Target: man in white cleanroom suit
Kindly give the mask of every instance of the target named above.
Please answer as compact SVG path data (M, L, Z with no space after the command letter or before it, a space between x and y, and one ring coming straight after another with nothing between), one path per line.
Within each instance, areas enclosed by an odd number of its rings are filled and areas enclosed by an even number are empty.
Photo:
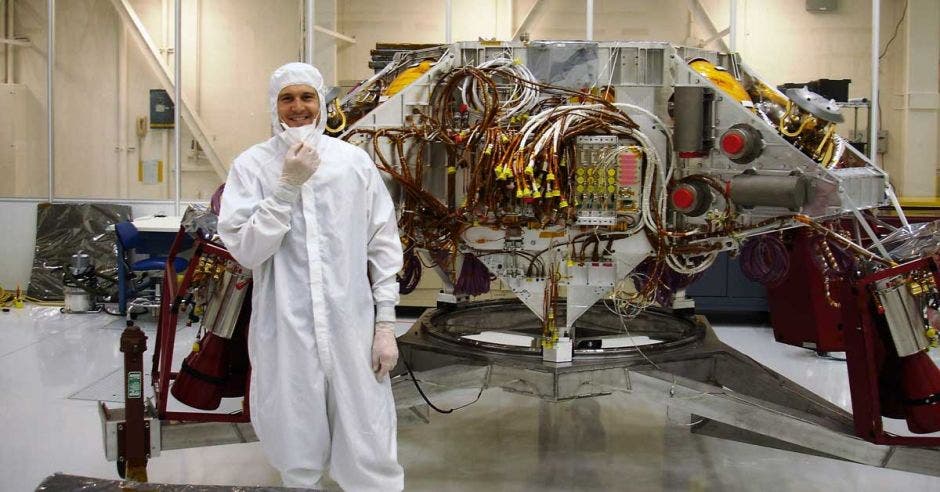
M270 463L280 471L285 486L317 487L325 468L344 490L403 490L403 470L397 461L395 409L388 374L399 358L393 330L398 293L396 275L403 263L394 207L378 170L364 150L322 134L326 118L319 108L323 97L323 79L316 67L292 62L277 69L271 76L269 93L274 136L242 153L232 164L223 195L218 229L222 241L237 261L253 270L254 283L248 348L252 365L250 392L251 420Z

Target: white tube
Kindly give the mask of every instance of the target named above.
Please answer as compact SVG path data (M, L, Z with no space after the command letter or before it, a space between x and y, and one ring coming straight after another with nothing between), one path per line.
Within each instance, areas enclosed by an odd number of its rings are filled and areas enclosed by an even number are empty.
M3 24L2 29L2 39L12 38L8 24L9 10L9 2L5 3L2 3L2 12L1 12ZM5 43L3 48L4 50L4 83L8 84L10 83L9 74L9 62L10 52L9 45Z
M878 167L877 158L877 138L879 130L878 120L879 94L879 78L880 62L879 58L880 46L880 0L872 0L871 71L871 104L869 110L870 129L869 142L869 158L872 164Z
M162 0L161 6L162 26L163 31L162 36L162 48L164 56L163 62L169 67L170 53L168 47L170 40L170 32L169 5L168 0Z
M48 179L48 200L51 204L54 199L54 122L53 71L55 63L55 0L47 0L47 95L47 157Z
M4 37L12 40L15 36L14 17L15 13L14 0L7 0L5 7L5 18ZM14 83L14 65L13 58L15 54L14 46L5 43L4 47L5 51L5 81L8 85Z
M118 128L118 145L116 151L116 160L118 183L118 196L126 199L128 191L128 175L127 171L128 141L127 121L128 107L128 92L127 81L128 77L127 54L127 32L123 23L118 23L118 98L117 120Z
M729 34L729 41L728 46L729 52L736 52L737 20L737 0L730 0L730 11Z
M304 58L305 62L312 65L314 61L315 37L314 27L315 19L315 0L305 0L304 5L305 9L304 22L305 35Z
M452 0L445 0L445 42L449 44L453 42L452 39Z
M901 205L889 181L886 191L889 200L897 213L902 227L907 230L910 230L910 225L908 221Z
M195 37L193 58L195 62L194 78L195 98L194 110L197 115L201 115L202 73L202 28L201 30L203 4L201 0L195 0L195 4L194 8L195 14Z
M174 215L181 216L180 204L181 186L181 135L182 131L181 124L182 92L181 64L182 64L181 54L182 50L181 41L181 0L174 0L174 20L175 24L174 41L174 80L175 84L174 89L174 170L175 174L174 195Z
M593 19L594 15L593 10L594 4L593 0L586 0L586 40L590 41L593 40Z

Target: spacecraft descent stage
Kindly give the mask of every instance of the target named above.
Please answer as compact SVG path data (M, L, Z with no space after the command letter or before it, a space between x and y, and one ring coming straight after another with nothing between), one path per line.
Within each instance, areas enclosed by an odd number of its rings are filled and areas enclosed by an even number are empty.
M940 431L940 373L926 352L938 339L929 322L938 301L938 229L932 224L907 224L885 174L835 132L842 118L838 104L802 88L780 92L750 69L737 55L654 42L539 41L502 43L467 42L402 53L389 66L329 106L328 132L366 149L384 175L397 207L406 263L399 280L403 294L414 288L423 271L435 271L443 283L437 309L427 311L399 341L407 366L393 383L401 418L430 418L428 402L413 377L454 388L485 385L552 401L626 392L664 400L668 406L697 416L692 431L890 468L940 476L940 437L885 433L882 417L904 419L913 435ZM211 213L190 209L180 234L197 235L194 257L180 283L169 261L151 377L156 401L145 403L140 390L144 343L131 326L121 343L128 362L126 409L101 408L107 455L120 467L143 465L161 450L251 440L244 346L250 295L250 273L237 265L213 236ZM850 414L719 342L683 289L724 253L739 255L746 275L772 286L783 283L791 269L811 269L807 286L839 322L816 327L818 338L835 339L825 350L846 352L854 411ZM173 365L174 330L181 315L203 325L200 349ZM241 412L207 413L169 411L169 394L187 405L212 410L225 398L242 398ZM497 277L515 298L475 301ZM881 207L891 211L896 224L873 212ZM784 341L810 346L816 341L777 336Z

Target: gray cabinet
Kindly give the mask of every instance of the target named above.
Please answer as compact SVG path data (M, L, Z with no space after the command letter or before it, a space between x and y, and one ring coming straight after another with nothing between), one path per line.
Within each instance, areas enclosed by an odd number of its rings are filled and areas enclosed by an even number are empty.
M730 259L727 253L721 253L713 265L695 282L687 288L686 295L695 300L696 311L737 312L765 312L769 310L766 298L766 288L761 284L747 279L741 271L738 258Z

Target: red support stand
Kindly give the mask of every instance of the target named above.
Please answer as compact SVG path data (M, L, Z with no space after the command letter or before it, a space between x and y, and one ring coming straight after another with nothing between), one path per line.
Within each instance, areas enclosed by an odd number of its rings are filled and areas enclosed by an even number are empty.
M169 400L171 396L171 386L179 373L174 371L173 352L179 316L183 301L189 293L201 259L205 257L213 257L223 260L234 260L224 247L216 243L199 238L196 239L188 267L180 282L177 277L178 273L173 266L173 259L179 254L182 243L187 234L182 227L177 235L170 252L163 281L163 294L161 300L151 377L155 396L158 419L186 422L217 422L242 423L250 421L248 377L245 377L244 396L242 410L236 413L208 412L184 412L167 410ZM246 344L250 307L246 307L240 311L237 323L242 332L234 342ZM250 304L250 296L243 301ZM246 356L248 351L239 351ZM250 376L250 366L247 370Z
M940 285L938 274L938 257L931 256L881 271L853 282L850 296L841 300L846 347L846 354L856 435L872 443L888 445L927 446L940 446L940 437L918 436L897 436L884 431L882 417L906 418L905 405L911 405L905 397L903 389L905 383L900 361L895 353L881 314L877 312L871 286L876 281L919 270L926 270L932 273L936 285ZM940 381L921 381L924 386L936 386ZM940 403L934 403L935 409L940 407Z

